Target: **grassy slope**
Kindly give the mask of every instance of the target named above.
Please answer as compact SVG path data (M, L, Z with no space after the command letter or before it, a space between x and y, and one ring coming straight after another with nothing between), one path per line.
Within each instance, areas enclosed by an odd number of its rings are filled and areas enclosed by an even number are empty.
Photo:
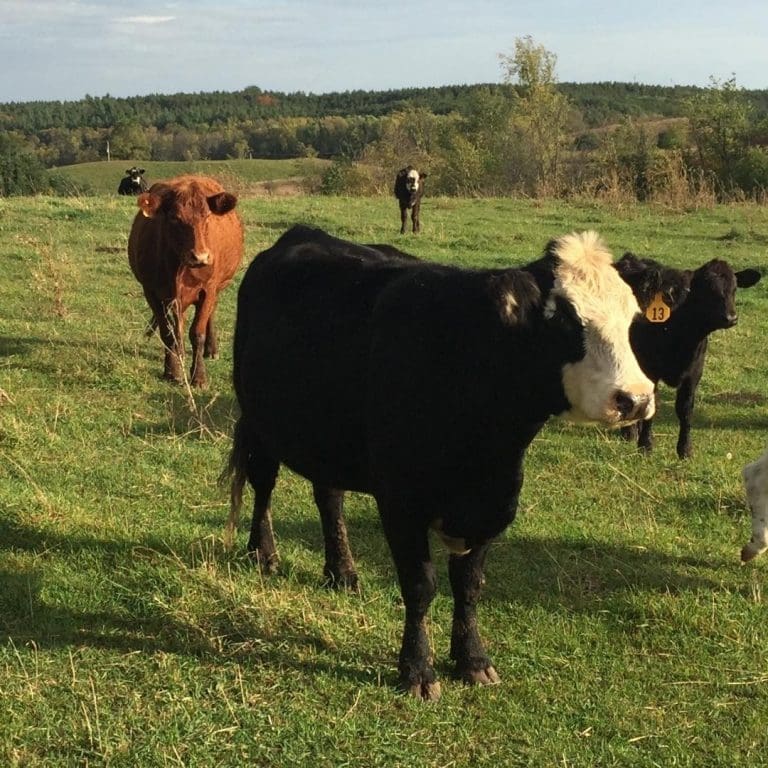
M450 600L443 552L437 551L441 590L432 610L432 638L445 695L436 707L409 700L393 692L402 616L393 570L370 498L353 495L348 504L350 533L364 586L362 598L321 589L322 540L308 484L284 471L273 505L282 560L280 575L266 581L243 561L244 533L234 554L224 553L221 540L228 499L215 482L225 458L234 409L229 384L235 289L225 292L218 311L224 355L209 366L212 388L194 399L162 382L159 340L142 336L148 312L123 255L135 203L111 195L98 198L0 200L0 659L0 764L22 766L455 765L616 766L757 764L768 746L767 611L762 589L766 564L740 568L737 553L749 530L739 473L762 449L768 425L765 349L768 283L740 295L741 324L714 336L695 417L694 458L682 464L674 456L676 433L669 391L663 391L656 453L644 458L609 432L550 423L530 447L519 519L492 550L480 622L503 683L491 689L470 689L448 679ZM767 208L727 207L685 214L548 203L430 199L424 203L422 236L398 238L396 205L389 199L243 199L249 258L297 220L365 241L393 242L425 258L471 265L515 264L537 255L546 239L574 228L597 227L618 256L626 248L687 267L721 255L740 267L762 263L768 234Z
M243 192L268 182L273 183L289 180L298 180L319 174L329 161L311 158L268 160L262 159L219 161L169 162L115 160L111 162L85 163L54 169L51 173L69 180L91 193L116 196L119 183L126 170L134 165L146 169L145 178L149 184L185 173L201 173L214 175L229 187Z

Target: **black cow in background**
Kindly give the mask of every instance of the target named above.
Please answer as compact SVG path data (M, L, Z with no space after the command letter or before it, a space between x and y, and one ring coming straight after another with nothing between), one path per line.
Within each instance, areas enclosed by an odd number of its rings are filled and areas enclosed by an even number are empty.
M424 190L424 179L428 177L426 173L421 173L410 165L398 171L395 181L394 192L399 204L401 219L401 225L400 234L404 234L406 230L408 210L411 209L412 229L414 233L420 232L420 205Z
M513 521L523 480L523 458L529 444L551 415L618 426L653 414L653 384L641 371L629 344L629 326L639 309L631 290L614 271L612 257L594 232L568 235L550 243L544 256L522 268L471 270L423 262L386 247L358 245L306 227L295 227L252 260L239 288L234 345L234 386L241 413L235 428L229 471L232 478L230 532L237 518L246 481L254 488L249 554L268 572L278 564L269 508L280 463L311 480L322 523L326 550L326 575L337 583L355 587L354 564L348 550L341 505L344 488L374 495L397 571L405 608L405 624L399 662L401 685L414 696L431 699L440 695L426 629L426 615L436 592L436 576L430 553L429 530L433 530L450 552L448 571L454 602L450 652L460 678L471 684L490 684L499 678L479 636L476 606L484 579L484 562L492 541Z
M135 167L133 167L125 171L125 175L121 180L118 187L118 194L123 195L137 195L147 191L148 186L143 177L145 170Z
M677 453L680 459L691 456L690 428L696 390L703 372L709 333L731 327L737 323L735 296L737 287L744 288L754 286L762 277L757 270L749 268L736 273L726 261L714 259L695 270L680 270L665 266L651 259L641 259L627 252L615 265L621 276L631 287L643 314L632 325L630 331L631 344L642 369L658 389L660 381L676 389L675 411L679 422ZM637 438L639 447L647 451L653 446L652 418L622 430L627 439Z

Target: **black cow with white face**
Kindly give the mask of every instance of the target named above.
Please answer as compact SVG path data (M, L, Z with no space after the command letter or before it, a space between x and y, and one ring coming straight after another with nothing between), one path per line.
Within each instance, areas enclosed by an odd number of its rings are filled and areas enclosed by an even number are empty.
M135 167L133 167L125 171L125 175L121 180L118 189L118 194L123 195L137 195L147 191L148 186L143 176L146 170Z
M529 444L551 415L618 426L654 414L653 385L640 369L629 344L629 326L638 311L637 301L612 265L612 257L595 233L570 234L548 244L544 256L522 268L474 270L438 265L401 256L399 252L339 240L319 230L296 226L252 260L239 289L234 347L234 386L240 409L229 466L232 477L230 527L236 522L246 481L254 488L254 505L248 551L269 572L278 564L268 505L281 462L312 482L325 536L327 578L338 584L357 584L342 514L343 488L373 494L397 571L405 608L405 624L399 666L401 685L414 696L433 700L440 690L431 661L425 618L436 589L429 539L432 530L450 552L449 571L454 600L451 654L459 677L471 684L490 684L499 679L479 636L476 612L489 545L514 519L523 479L523 458Z
M401 215L401 227L400 234L404 234L406 230L408 214L408 210L411 210L412 230L415 234L420 231L420 206L424 191L424 180L428 176L409 165L398 171L395 181L394 194L398 201Z
M726 261L714 259L694 270L681 270L669 267L651 259L642 259L628 252L616 264L616 269L632 289L643 313L632 325L630 332L632 347L645 374L654 382L657 389L660 381L676 389L675 411L679 422L677 453L680 459L691 456L690 429L696 391L703 373L709 333L731 327L738 321L735 303L736 289L754 286L762 277L756 269L747 269L735 272ZM652 418L623 430L625 438L638 440L638 447L650 452L653 444Z

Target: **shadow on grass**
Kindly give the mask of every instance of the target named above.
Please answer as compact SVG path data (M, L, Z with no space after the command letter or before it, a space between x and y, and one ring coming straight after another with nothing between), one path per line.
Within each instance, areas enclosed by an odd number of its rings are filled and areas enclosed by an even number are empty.
M169 541L150 536L132 540L62 534L0 519L0 554L34 554L36 558L7 559L0 571L0 631L17 645L34 644L37 648L86 647L132 652L163 652L197 657L218 663L232 658L248 664L338 674L356 683L374 683L383 659L361 656L353 637L345 648L336 648L321 621L313 620L313 609L322 614L329 599L320 589L320 573L310 573L307 566L294 564L274 577L258 579L244 556L244 538L242 530L234 554L225 554L219 541L195 544L181 538ZM489 558L483 603L541 608L553 614L598 616L618 633L628 632L621 620L612 621L610 612L625 617L635 612L638 598L720 589L722 570L737 565L708 558L677 557L658 551L589 540L517 535L496 542ZM348 516L350 538L361 569L364 590L396 590L393 566L376 516L365 509ZM275 521L278 540L323 552L319 521L310 519ZM62 567L83 568L93 573L80 575L101 599L94 601L83 600L74 583L57 584L56 571ZM309 610L287 610L297 585L318 593ZM440 593L450 594L444 571L445 553L436 551ZM190 590L200 593L194 617L187 613L181 598ZM79 605L95 602L107 607L100 609L67 608L66 593L77 594ZM237 599L233 589L244 581L253 582L252 596L243 602ZM286 600L279 598L281 582L291 584ZM264 611L254 609L254 601L264 604ZM216 562L214 573L205 564ZM393 606L393 617L403 610Z
M152 435L186 436L195 433L203 434L207 432L231 436L239 411L233 395L230 390L218 391L214 389L202 390L193 390L191 395L185 387L167 382L167 388L164 392L151 394L148 398L152 412L166 412L167 418L153 422L138 422L131 426L131 434L143 438Z

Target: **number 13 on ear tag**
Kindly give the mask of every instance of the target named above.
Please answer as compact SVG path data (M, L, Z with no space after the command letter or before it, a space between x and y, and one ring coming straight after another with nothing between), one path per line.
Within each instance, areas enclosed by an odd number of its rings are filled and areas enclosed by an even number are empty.
M658 292L646 310L645 315L648 320L653 323L663 323L667 321L671 314L671 308L665 303L661 292Z

